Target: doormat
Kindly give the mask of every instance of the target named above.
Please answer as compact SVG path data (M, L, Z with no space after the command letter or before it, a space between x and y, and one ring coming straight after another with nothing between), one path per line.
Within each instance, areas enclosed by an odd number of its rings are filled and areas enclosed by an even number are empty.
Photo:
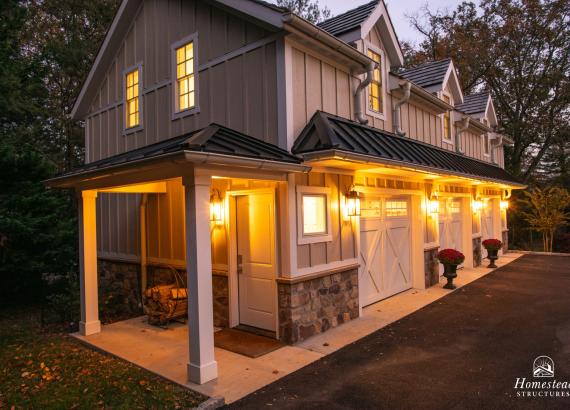
M216 347L220 348L249 357L254 358L262 356L285 346L285 344L275 339L231 328L227 328L214 333L214 343Z

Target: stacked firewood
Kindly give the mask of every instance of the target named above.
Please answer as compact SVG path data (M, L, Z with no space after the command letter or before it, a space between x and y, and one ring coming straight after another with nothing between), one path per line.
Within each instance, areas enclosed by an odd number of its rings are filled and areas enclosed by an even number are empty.
M145 300L144 307L145 313L148 317L149 323L155 325L163 325L172 320L186 317L188 308L187 289L178 287L174 284L168 285L160 285L148 288L145 292Z

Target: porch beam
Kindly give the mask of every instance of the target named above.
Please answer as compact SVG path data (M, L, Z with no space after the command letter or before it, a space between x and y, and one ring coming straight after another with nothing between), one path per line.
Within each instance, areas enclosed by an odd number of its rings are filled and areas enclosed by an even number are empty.
M147 193L167 193L166 181L160 181L158 182L152 182L146 183L121 186L110 188L99 189L98 192L115 193L131 193L135 194L138 193L142 194Z
M193 174L183 177L185 200L186 263L188 292L189 360L187 368L188 380L193 383L202 384L217 378L218 374L217 363L214 356L214 337L211 251L210 220L210 196L211 176L198 176Z
M100 332L101 328L98 312L97 253L96 220L96 205L97 191L82 191L78 199L79 201L78 211L79 231L80 290L81 318L79 325L79 330L81 335L86 336Z

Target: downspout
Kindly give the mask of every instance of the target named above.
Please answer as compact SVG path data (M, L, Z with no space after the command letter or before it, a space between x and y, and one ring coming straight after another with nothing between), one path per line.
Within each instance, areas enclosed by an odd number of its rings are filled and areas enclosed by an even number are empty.
M403 94L402 98L398 99L395 104L393 110L393 125L394 133L400 136L405 136L406 134L401 127L400 118L400 114L401 106L409 101L411 93L411 82L407 81L403 84L399 84L399 88L403 90Z
M490 145L491 145L490 149L491 153L491 159L492 163L497 164L498 162L495 157L495 148L497 148L501 146L503 137L502 134L494 134L499 136L497 137L499 138L493 139L493 141ZM495 141L497 141L495 144L494 140Z
M456 129L455 140L456 152L463 154L464 153L461 146L461 133L463 133L469 127L470 121L470 117L466 116L467 117L464 117L462 125L458 128Z
M363 112L361 99L362 91L372 82L374 70L376 66L376 63L370 63L368 67L365 79L358 86L355 92L354 98L354 103L355 117L358 122L362 124L367 124L368 120Z
M147 287L147 243L146 220L146 211L148 199L148 194L144 193L141 198L139 210L140 224L140 253L141 275L141 301L145 300L144 299L144 295Z

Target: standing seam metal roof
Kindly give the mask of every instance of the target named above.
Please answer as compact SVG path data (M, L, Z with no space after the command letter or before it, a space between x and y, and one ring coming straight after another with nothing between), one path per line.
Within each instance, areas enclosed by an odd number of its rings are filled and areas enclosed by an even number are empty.
M418 141L357 123L328 113L317 111L295 142L292 151L296 155L323 151L334 150L377 157L379 160L396 161L412 167L417 166L438 171L450 172L462 176L511 184L522 185L520 182L503 169L488 163Z

